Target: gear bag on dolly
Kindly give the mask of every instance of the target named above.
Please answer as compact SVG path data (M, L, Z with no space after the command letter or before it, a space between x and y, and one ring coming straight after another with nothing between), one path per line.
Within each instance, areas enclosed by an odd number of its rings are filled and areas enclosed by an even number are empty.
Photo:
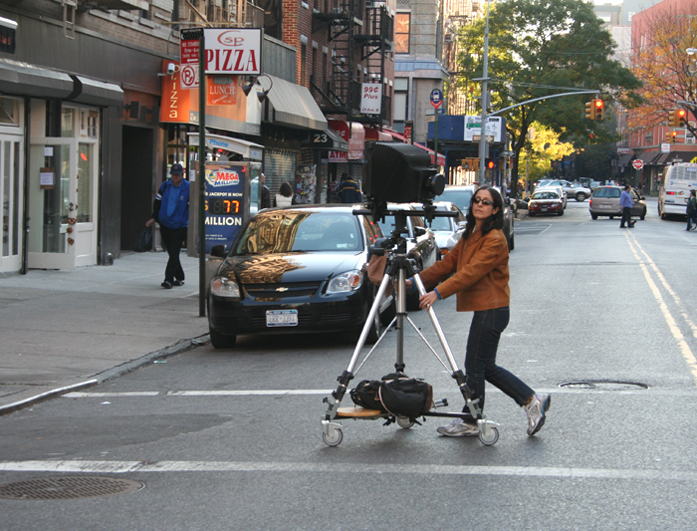
M366 380L359 382L355 389L351 390L350 395L354 403L367 409L373 409L383 411L396 416L404 416L414 419L429 411L434 407L432 386L422 380L409 378L402 373L392 373L385 376L379 381L375 380L371 381Z

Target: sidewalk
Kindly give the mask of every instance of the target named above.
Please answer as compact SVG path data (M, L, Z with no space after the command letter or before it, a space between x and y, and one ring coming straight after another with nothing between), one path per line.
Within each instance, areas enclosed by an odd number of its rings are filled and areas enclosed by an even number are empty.
M199 317L199 282L198 259L181 254L181 259L186 275L186 285L168 290L161 288L167 256L165 252L125 254L111 266L93 266L67 270L30 270L27 275L14 275L0 278L0 415L61 392L67 388L78 388L90 385L129 371L158 357L185 350L201 341L207 341L208 319Z

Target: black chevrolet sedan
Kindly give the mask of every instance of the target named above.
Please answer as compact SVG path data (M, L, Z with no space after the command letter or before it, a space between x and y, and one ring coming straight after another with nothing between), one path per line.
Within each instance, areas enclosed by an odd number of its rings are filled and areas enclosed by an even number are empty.
M368 260L369 249L382 235L380 228L366 216L353 214L354 205L296 205L287 207L260 211L245 225L210 282L207 300L211 343L216 348L234 347L237 335L287 333L355 332L356 340L366 321L377 290L376 286L370 282L364 267ZM368 337L369 342L376 341L380 328L380 315L385 321L394 307L391 296L383 298Z

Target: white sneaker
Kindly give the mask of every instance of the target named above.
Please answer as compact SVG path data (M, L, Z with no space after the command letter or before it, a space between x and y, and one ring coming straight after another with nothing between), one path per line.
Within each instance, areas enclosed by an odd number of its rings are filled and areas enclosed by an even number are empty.
M543 426L545 422L545 415L551 404L551 399L550 395L546 394L539 395L535 394L529 404L523 407L528 417L529 426L527 432L529 436L536 434Z
M477 425L468 423L460 418L455 418L451 423L446 426L437 427L437 432L442 435L450 437L460 437L477 436L479 433L479 429Z

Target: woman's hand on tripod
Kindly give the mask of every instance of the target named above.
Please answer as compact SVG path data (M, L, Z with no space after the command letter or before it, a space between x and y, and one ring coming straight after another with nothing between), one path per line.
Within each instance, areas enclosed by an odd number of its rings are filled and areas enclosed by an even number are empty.
M438 299L438 296L435 291L432 291L427 293L419 298L419 308L428 310Z

